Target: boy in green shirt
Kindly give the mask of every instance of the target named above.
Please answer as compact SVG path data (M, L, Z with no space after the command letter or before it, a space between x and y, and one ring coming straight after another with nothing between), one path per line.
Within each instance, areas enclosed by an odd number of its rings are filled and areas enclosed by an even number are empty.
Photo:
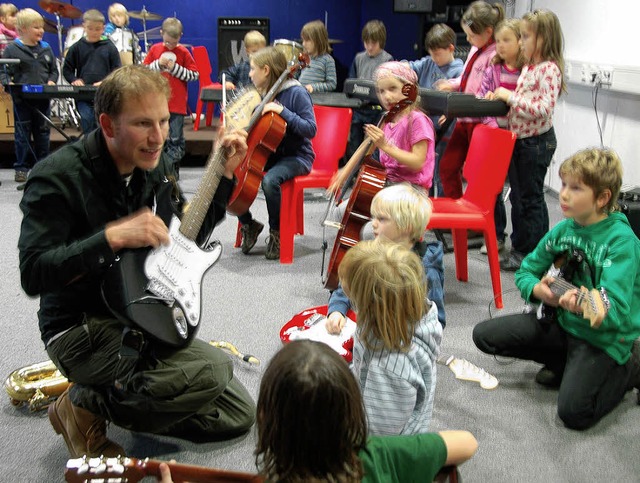
M559 387L558 414L567 427L580 430L590 427L617 405L627 391L640 386L640 302L640 243L623 214L614 211L622 182L622 166L619 158L612 150L586 149L565 160L558 171L563 183L558 199L565 219L550 230L523 262L515 277L515 282L527 302L541 301L544 309L537 312L505 316L483 322L474 327L473 336L476 346L485 353L536 361L545 365L536 376L537 383ZM561 280L559 274L550 274L549 269L562 256L568 260L562 268L568 280Z

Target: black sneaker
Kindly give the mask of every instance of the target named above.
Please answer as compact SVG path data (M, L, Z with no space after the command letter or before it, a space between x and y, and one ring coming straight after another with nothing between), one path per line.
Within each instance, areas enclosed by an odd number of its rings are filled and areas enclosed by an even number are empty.
M511 271L516 272L520 267L524 256L518 252L512 250L507 258L500 261L500 269L506 271Z
M241 246L241 250L243 254L248 254L250 250L254 247L257 241L259 235L262 231L265 225L255 220L253 220L249 223L241 226L242 239Z
M280 255L280 236L279 231L275 230L270 230L270 235L267 241L267 249L265 254L265 258L271 260L275 260L279 259Z
M16 170L14 176L14 181L20 183L24 183L27 181L28 173L27 171L20 171Z
M549 387L559 387L562 380L562 376L554 372L546 366L543 366L538 372L535 377L535 381L539 384Z

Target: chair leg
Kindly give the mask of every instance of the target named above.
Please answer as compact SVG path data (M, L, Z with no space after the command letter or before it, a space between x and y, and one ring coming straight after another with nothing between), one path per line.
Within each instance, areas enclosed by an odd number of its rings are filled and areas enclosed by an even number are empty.
M503 309L503 302L501 284L501 277L499 259L499 255L497 243L497 238L495 234L495 227L487 227L489 228L484 233L485 242L487 247L487 253L493 290L495 305L497 309Z
M202 116L203 103L200 99L199 101L198 99L196 109L196 114L193 126L193 127L194 132L199 130L200 120L201 114Z
M299 235L304 235L304 190L297 190L293 195L295 205L296 217L296 229L295 233Z
M296 228L295 224L297 219L296 213L291 213L297 209L297 204L293 202L293 197L295 197L293 184L295 180L289 180L281 184L280 230L280 264L289 264L293 263L294 253L294 240Z
M466 229L452 229L452 234L456 267L456 278L461 281L468 281L468 242Z
M237 248L241 246L242 237L241 228L241 224L238 220L237 225L237 229L235 242L234 247Z
M206 112L206 126L211 126L212 124L212 120L215 109L215 103L211 102L210 101L207 105Z

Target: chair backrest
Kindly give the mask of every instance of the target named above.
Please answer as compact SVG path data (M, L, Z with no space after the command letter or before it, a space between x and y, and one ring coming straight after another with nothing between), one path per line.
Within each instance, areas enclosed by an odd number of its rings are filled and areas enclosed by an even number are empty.
M352 117L352 109L348 108L313 105L317 126L316 136L312 140L312 144L316 157L313 166L314 171L337 171L339 160L345 155Z
M502 191L507 174L516 138L515 134L504 129L494 128L479 124L473 131L463 170L463 175L467 182L467 186L463 198L486 210L493 209L497 195Z
M199 72L200 89L214 83L211 79L212 69L208 52L205 46L193 46L193 56Z

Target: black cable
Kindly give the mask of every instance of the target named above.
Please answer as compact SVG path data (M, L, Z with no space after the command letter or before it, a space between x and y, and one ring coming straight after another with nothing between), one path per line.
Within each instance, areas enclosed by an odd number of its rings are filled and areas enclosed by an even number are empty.
M604 148L603 139L602 128L601 126L597 108L597 101L600 84L599 80L595 86L592 92L592 101L596 118L601 147Z

